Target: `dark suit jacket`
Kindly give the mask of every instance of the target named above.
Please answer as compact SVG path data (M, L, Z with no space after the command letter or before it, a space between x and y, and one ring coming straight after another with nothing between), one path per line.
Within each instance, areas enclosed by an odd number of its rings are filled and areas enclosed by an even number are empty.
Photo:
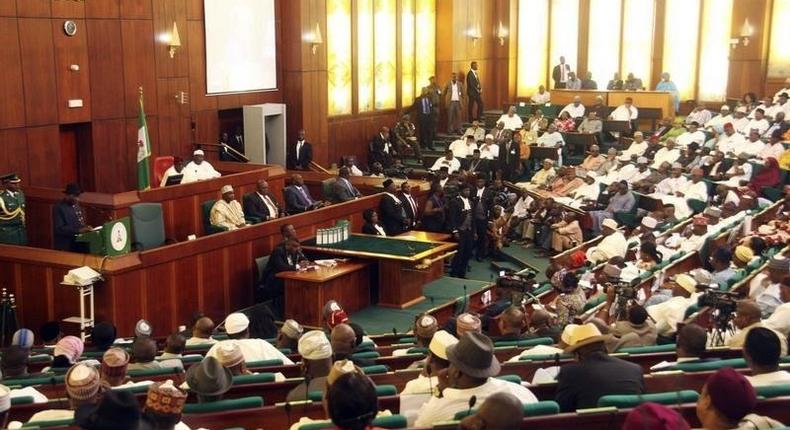
M262 199L257 192L252 192L243 196L243 209L245 217L251 217L258 218L262 221L265 221L279 214L281 211L279 204L271 193L267 193L268 196L274 204L278 213L274 214L270 213L268 208L264 203Z
M296 270L297 256L292 256L293 264L289 264L287 252L283 243L281 243L274 248L266 265L263 272L263 281L265 286L269 287L275 284L283 284L283 281L275 276L279 272Z
M377 235L381 235L379 231L375 228L373 224L366 222L362 227L362 233L364 234Z
M605 395L616 394L642 394L644 390L643 373L640 365L609 356L602 352L593 354L582 362L567 364L561 367L557 379L557 391L555 400L560 406L561 412L572 412L579 409L596 407L599 398Z
M77 245L75 237L85 225L79 221L75 208L63 200L53 206L53 245L54 249L64 251L69 251L73 252L77 250Z
M312 209L312 204L304 198L298 190L292 184L284 189L284 197L286 205L286 211L290 214L302 213ZM310 194L309 190L306 185L302 187L306 194L315 202L315 201Z
M290 169L307 170L313 158L312 145L308 142L306 140L300 149L299 157L299 161L297 164L296 143L288 147L287 160L287 167Z
M478 79L475 75L471 69L467 74L466 80L467 88L467 93L469 96L478 97L480 96L481 89L481 85Z
M349 181L345 184L339 177L335 182L333 186L334 195L336 199L340 202L344 202L352 200L356 197L362 196L361 194L355 186Z
M555 85L560 82L561 76L561 65L559 64L555 66L554 67L552 73L552 78L555 83ZM564 64L565 68L568 73L570 72L570 67L568 64ZM567 73L566 74L567 77Z
M519 166L520 160L520 145L515 142L511 142L509 150L506 146L506 142L500 145L499 163L501 168L506 172L510 171L511 172L515 171Z
M458 230L462 225L467 214L464 212L463 203L460 196L458 196L451 199L447 202L447 229L451 232ZM470 207L473 203L473 199L470 196ZM473 209L472 207L469 212L470 217ZM472 222L468 228L472 229Z
M388 236L395 236L405 231L406 223L406 214L402 202L398 199L397 201L388 195L384 195L381 199L380 204L380 212L381 224L384 228Z
M414 211L406 196L400 191L397 195L401 202L407 217L411 220L412 224L416 222L418 218L419 214L414 212ZM412 199L413 199L416 206L420 203L412 195ZM419 212L419 207L417 207L417 211Z
M467 167L470 173L480 173L487 174L489 169L488 160L484 159L473 160L469 158Z
M450 105L452 101L452 79L444 86L444 97L446 97L445 104ZM456 81L458 85L459 95L459 102L463 103L466 92L462 82Z

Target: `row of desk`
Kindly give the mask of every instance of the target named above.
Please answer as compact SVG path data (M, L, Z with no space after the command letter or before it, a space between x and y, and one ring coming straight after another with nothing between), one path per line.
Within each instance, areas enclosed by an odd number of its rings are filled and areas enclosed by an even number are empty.
M6 289L16 297L18 319L21 325L35 329L45 322L62 319L75 313L80 305L74 291L59 284L68 270L86 265L102 273L104 279L95 290L96 321L110 321L116 325L120 337L132 335L135 322L141 318L149 319L158 335L163 335L190 321L195 312L200 311L220 322L228 313L253 305L253 288L258 279L253 259L266 255L281 241L280 227L287 223L293 224L300 239L314 238L317 229L332 226L339 219L348 219L356 232L363 226L362 212L368 208L378 209L381 193L302 214L289 216L237 230L206 236L202 235L200 204L204 201L218 198L221 185L232 184L239 194L252 191L258 179L268 178L271 190L279 200L288 174L281 167L247 165L235 172L224 170L221 163L214 164L225 176L207 181L146 191L115 194L84 193L82 200L90 224L128 215L128 207L137 202L153 201L163 204L166 235L180 241L159 248L108 258L46 249L51 241L51 208L63 195L56 189L25 189L28 195L28 228L34 248L0 244L0 276ZM429 184L415 180L413 192L418 201L424 202ZM309 173L316 176L307 185L320 187L320 181L332 175ZM200 237L186 242L186 235L195 233Z

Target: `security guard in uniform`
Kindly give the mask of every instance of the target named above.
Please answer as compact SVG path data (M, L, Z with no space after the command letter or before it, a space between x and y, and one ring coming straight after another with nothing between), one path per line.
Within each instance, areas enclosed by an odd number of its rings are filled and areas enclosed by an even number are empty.
M0 243L23 246L27 245L27 240L25 220L25 196L20 190L20 185L21 181L15 173L11 173L0 177L4 189L0 193Z

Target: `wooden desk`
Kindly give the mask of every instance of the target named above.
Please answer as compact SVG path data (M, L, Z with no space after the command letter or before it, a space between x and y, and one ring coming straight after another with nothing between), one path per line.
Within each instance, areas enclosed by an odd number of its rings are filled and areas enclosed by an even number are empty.
M553 89L551 92L551 103L563 106L572 102L575 96L581 97L582 103L586 106L593 105L597 96L601 96L604 100L604 104L611 107L616 107L624 104L625 97L632 97L634 106L640 109L659 109L661 117L674 117L675 113L674 97L669 92L657 91L587 90L577 90ZM643 117L641 111L639 117Z
M360 310L370 305L370 274L368 262L352 262L339 262L337 266L332 268L319 266L314 270L300 272L292 271L278 273L276 276L285 280L285 314L305 325L316 327L321 327L322 309L325 303L331 299L338 300L348 312Z
M606 90L577 90L557 89L553 89L550 91L551 103L564 106L573 102L574 96L579 96L583 105L588 106L595 104L597 97L602 97L605 105L608 93Z
M314 238L304 242L302 248L307 251L328 255L375 260L378 265L378 278L379 306L402 308L408 307L425 299L422 292L422 286L444 275L442 255L456 247L456 243L438 242L427 240L405 240L397 238L358 234L352 234L350 240L331 245L317 245ZM427 262L426 267L417 267Z

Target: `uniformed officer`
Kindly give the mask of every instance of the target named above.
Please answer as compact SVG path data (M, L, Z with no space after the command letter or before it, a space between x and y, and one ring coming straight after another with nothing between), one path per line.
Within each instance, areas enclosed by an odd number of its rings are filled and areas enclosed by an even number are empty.
M25 197L20 188L21 179L14 173L1 176L0 179L4 188L0 194L0 243L25 246L27 242L25 219Z

